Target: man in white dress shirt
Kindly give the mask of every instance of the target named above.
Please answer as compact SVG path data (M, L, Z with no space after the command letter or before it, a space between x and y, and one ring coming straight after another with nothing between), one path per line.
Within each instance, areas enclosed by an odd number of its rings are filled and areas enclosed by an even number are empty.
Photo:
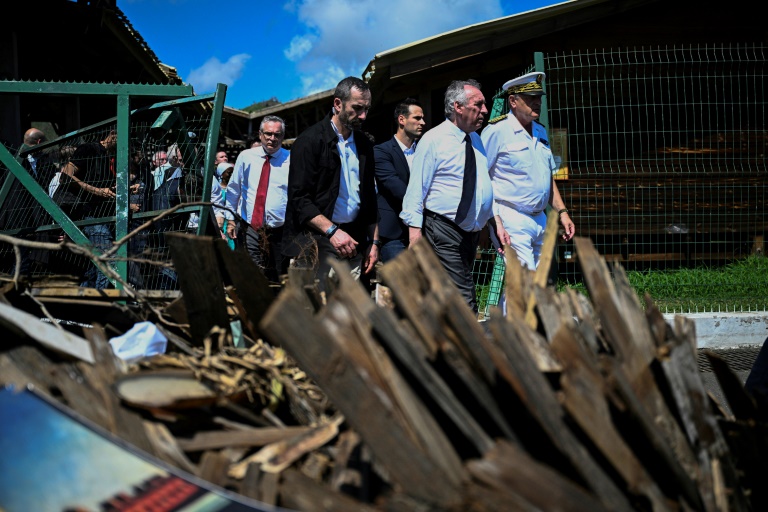
M514 248L521 263L532 270L536 269L540 258L546 223L545 209L549 205L558 210L560 222L564 230L562 237L566 242L575 235L575 227L552 176L557 168L548 140L546 130L538 121L540 115L544 73L533 72L506 82L502 88L507 95L508 113L491 119L482 133L483 145L486 151L494 195L494 212L499 242Z
M265 116L260 123L259 134L261 146L242 151L237 158L232 176L227 186L226 203L228 208L237 212L239 222L235 221L230 212L224 212L227 219L227 235L239 245L247 250L255 263L263 270L266 277L273 282L278 282L280 276L285 270L281 253L281 242L287 202L287 192L290 157L289 151L281 147L285 134L285 122L277 116Z
M472 271L480 231L492 217L493 194L481 139L475 132L481 127L488 112L479 83L473 80L453 81L447 89L444 100L446 120L426 133L418 143L411 168L411 173L400 216L409 228L410 245L424 236L433 248L444 267L472 310L477 312L476 294Z

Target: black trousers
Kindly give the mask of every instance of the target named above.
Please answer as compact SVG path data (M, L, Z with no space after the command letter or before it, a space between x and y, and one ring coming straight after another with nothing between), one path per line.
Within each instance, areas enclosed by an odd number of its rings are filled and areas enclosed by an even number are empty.
M328 280L332 261L345 262L349 267L350 271L362 265L363 253L368 247L366 227L360 227L351 223L338 225L340 229L344 231L358 242L356 256L349 258L340 257L327 237L315 232L303 232L293 242L303 249L295 259L298 265L303 267L314 268L319 290L329 293ZM360 281L368 290L370 286L370 280L374 272L369 275L362 275L362 267ZM313 246L317 246L317 254L314 253Z
M457 287L469 306L474 312L478 311L475 286L472 274L472 269L476 254L479 237L479 232L466 232L452 221L429 210L424 210L423 235L430 244L451 279Z
M269 281L275 283L279 282L279 276L287 271L284 265L284 258L281 252L281 247L283 227L269 228L264 226L257 230L246 222L241 221L239 234L237 241L239 246L245 248L256 265L259 266Z

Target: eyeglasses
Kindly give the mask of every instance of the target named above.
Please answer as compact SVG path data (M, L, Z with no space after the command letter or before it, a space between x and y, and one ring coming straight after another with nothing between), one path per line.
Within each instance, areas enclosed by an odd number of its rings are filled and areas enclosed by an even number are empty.
M279 138L283 136L283 132L263 132L262 130L261 135L267 138Z

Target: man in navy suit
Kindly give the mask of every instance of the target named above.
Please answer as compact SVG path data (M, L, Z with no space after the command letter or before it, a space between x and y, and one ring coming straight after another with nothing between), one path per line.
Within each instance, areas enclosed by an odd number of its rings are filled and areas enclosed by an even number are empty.
M380 255L381 261L385 263L395 257L407 247L409 236L408 229L399 217L410 174L410 167L416 147L416 142L422 135L425 125L423 109L414 98L406 98L395 107L394 116L397 126L397 130L393 138L374 147L376 184L379 215L379 236L382 243Z

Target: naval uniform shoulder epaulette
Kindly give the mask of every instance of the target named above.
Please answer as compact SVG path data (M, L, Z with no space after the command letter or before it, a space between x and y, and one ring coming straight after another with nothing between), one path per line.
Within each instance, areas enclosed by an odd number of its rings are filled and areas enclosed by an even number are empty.
M489 124L494 124L504 119L508 116L508 114L504 114L500 116L498 116L496 117L490 120L489 119Z

